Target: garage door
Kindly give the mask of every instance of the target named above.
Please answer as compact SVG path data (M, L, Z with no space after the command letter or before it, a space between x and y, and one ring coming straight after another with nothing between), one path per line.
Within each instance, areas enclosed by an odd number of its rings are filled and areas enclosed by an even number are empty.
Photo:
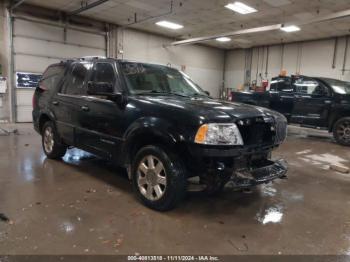
M55 26L27 20L16 18L14 22L13 30L14 52L14 65L16 92L16 122L31 122L32 100L34 89L23 84L23 76L20 82L16 81L18 75L22 75L33 76L37 74L42 74L46 67L51 64L69 58L88 56L106 56L106 45L104 33L92 33L81 30L66 29L66 34L62 27Z

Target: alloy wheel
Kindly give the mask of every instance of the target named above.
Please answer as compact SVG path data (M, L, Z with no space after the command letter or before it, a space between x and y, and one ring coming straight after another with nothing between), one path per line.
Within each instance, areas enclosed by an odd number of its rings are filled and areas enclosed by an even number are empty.
M146 155L141 161L138 167L137 172L137 181L138 187L142 195L146 197L149 200L153 201L158 200L164 195L166 188L167 181L165 169L163 163L156 157L152 155Z
M44 131L44 146L45 150L47 153L51 153L53 149L54 145L54 136L52 128L49 125Z
M340 123L338 127L337 128L337 132L339 139L346 143L349 143L350 141L350 121L345 121L341 123Z

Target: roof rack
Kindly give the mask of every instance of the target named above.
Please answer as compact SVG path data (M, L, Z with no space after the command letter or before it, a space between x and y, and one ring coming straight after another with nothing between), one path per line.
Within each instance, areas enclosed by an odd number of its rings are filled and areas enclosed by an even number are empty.
M106 57L102 56L86 56L77 58L79 60L87 60L102 59L106 59Z

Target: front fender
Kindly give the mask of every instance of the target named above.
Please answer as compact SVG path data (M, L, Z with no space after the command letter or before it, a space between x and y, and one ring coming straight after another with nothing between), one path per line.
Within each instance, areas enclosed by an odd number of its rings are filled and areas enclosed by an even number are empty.
M155 139L161 143L171 147L181 142L186 142L186 136L181 128L176 126L169 121L164 119L153 117L142 117L137 120L129 126L125 133L123 137L124 142L123 145L122 153L124 157L128 156L136 140L137 141L143 140L147 141L150 139ZM127 157L125 160L128 161Z
M134 137L134 136L139 135L145 133L151 133L156 136L161 137L167 141L172 144L183 141L185 140L185 136L180 128L175 126L169 121L161 118L153 117L142 117L137 120L129 126L124 135L123 138L124 141L128 141Z

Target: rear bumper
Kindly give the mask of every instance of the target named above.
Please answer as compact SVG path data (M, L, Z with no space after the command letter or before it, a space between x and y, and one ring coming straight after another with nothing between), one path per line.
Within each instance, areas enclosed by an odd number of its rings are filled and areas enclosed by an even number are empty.
M286 160L280 159L276 161L272 161L268 160L262 165L257 167L244 169L235 171L233 175L231 176L230 181L234 183L235 187L241 188L245 188L255 186L260 184L267 183L278 178L286 178L286 174L288 170L288 166Z

